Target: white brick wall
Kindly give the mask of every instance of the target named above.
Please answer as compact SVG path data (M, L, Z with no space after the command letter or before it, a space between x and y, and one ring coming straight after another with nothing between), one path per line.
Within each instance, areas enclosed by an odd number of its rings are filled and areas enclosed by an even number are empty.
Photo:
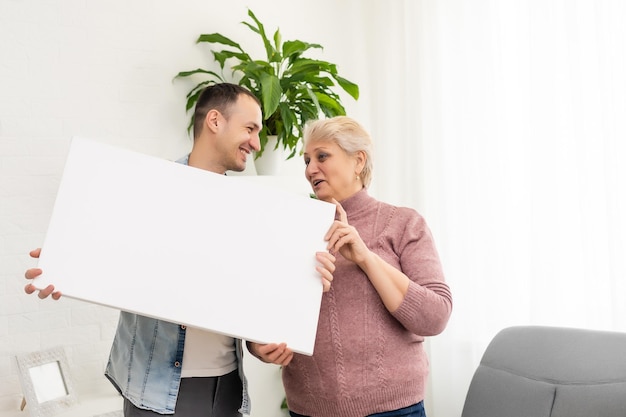
M26 268L37 264L27 256L29 250L42 244L71 135L101 138L120 145L173 159L185 152L189 145L185 130L184 97L188 84L171 82L177 71L202 63L192 43L200 28L186 28L185 10L174 10L151 12L156 4L152 2L134 2L135 10L125 2L48 1L44 2L1 1L0 8L0 412L18 409L21 394L14 355L58 345L65 345L78 394L111 393L113 388L102 375L117 319L117 311L68 299L55 302L27 296L23 291L25 280L21 279ZM193 7L206 11L206 2L195 2Z
M135 2L130 6L123 2L47 1L1 1L0 9L0 413L17 409L22 398L14 355L58 345L65 346L79 395L112 392L112 387L102 375L117 319L117 311L68 299L55 302L24 295L24 269L37 264L27 256L28 251L42 244L71 136L80 135L106 140L148 153L173 158L183 153L190 144L185 132L184 95L187 86L183 83L172 83L172 76L187 63L199 62L193 51L193 41L197 28L185 28L184 10L165 13L153 10L154 2ZM192 6L207 9L201 1ZM168 24L173 30L163 33ZM137 19L139 13L148 19Z
M251 36L240 22L246 19L247 3L241 0L217 3L204 0L177 2L162 0L119 0L101 1L79 0L0 0L0 413L17 410L22 399L14 355L60 345L65 347L79 396L114 392L103 373L118 315L117 311L69 299L43 300L24 294L24 270L37 264L27 255L30 250L42 245L71 136L76 135L93 138L172 160L187 151L191 144L186 132L187 116L184 112L185 95L192 82L172 79L177 72L209 65L208 48L195 45L199 33L221 32L244 41ZM326 29L346 23L341 14L327 14L328 9L338 11L338 2L330 0L307 12L309 25L303 25L301 17L289 0L259 0L252 7L270 30L280 25L283 36L336 46L333 32ZM282 397L277 369L254 360L249 365L256 416L275 416ZM331 61L345 60L346 51L326 47L325 58Z

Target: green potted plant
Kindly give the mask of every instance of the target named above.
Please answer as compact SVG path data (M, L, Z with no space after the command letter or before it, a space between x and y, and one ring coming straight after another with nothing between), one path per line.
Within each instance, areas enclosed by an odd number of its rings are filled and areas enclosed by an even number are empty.
M218 33L200 35L196 43L221 44L224 49L211 51L221 70L221 75L214 71L200 68L178 73L177 78L199 75L205 78L188 92L186 107L187 111L193 108L202 89L214 83L225 82L235 82L248 88L262 103L264 122L260 134L261 150L255 155L256 160L265 150L269 136L275 135L277 140L273 149L281 148L289 151L288 160L296 154L304 125L308 120L347 114L339 96L334 89L337 85L357 101L359 94L358 85L338 75L336 65L325 61L305 57L304 53L312 48L323 49L322 45L309 43L298 40L282 41L279 29L276 30L271 41L267 36L263 25L249 8L248 10L251 22L241 22L258 35L263 43L266 54L265 59L254 59L236 42ZM229 62L230 77L224 77L224 71ZM189 125L190 130L193 123L192 119Z

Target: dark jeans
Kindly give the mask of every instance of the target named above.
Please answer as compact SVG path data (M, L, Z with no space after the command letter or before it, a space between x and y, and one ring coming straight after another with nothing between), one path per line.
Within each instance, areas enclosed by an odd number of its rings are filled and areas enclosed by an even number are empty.
M426 417L423 401L419 402L419 403L403 408L396 410L373 414L366 417ZM291 417L308 417L293 412L289 411Z
M237 369L229 374L219 377L182 378L174 414L168 415L168 417L242 417L238 410L241 406L242 398L242 384ZM163 415L136 407L129 401L124 398L124 417L154 417Z

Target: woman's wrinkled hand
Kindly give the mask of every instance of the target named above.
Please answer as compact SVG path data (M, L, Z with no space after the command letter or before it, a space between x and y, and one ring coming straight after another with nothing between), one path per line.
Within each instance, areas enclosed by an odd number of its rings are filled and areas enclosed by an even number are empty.
M333 253L339 253L348 260L360 265L371 255L371 252L364 243L355 227L351 226L348 222L346 212L338 201L334 199L332 201L336 206L336 211L340 218L334 221L325 237L328 242L327 249Z
M262 344L248 341L247 344L248 349L251 353L262 361L267 363L271 363L284 366L288 365L292 360L294 353L285 343L278 343Z
M333 274L335 270L335 263L336 259L335 256L328 252L316 252L316 259L319 264L316 269L320 274L322 278L323 290L325 292L329 291L333 280Z

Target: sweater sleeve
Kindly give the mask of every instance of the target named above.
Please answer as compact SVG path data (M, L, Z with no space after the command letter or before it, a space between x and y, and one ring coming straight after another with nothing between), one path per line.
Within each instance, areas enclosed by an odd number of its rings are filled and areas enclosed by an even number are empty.
M447 324L452 310L452 297L450 289L445 281L442 267L431 232L422 216L413 210L407 208L398 210L389 226L392 232L391 240L394 251L399 258L400 268L410 279L408 291L400 306L392 314L406 329L415 334L422 336L432 336L441 333Z

